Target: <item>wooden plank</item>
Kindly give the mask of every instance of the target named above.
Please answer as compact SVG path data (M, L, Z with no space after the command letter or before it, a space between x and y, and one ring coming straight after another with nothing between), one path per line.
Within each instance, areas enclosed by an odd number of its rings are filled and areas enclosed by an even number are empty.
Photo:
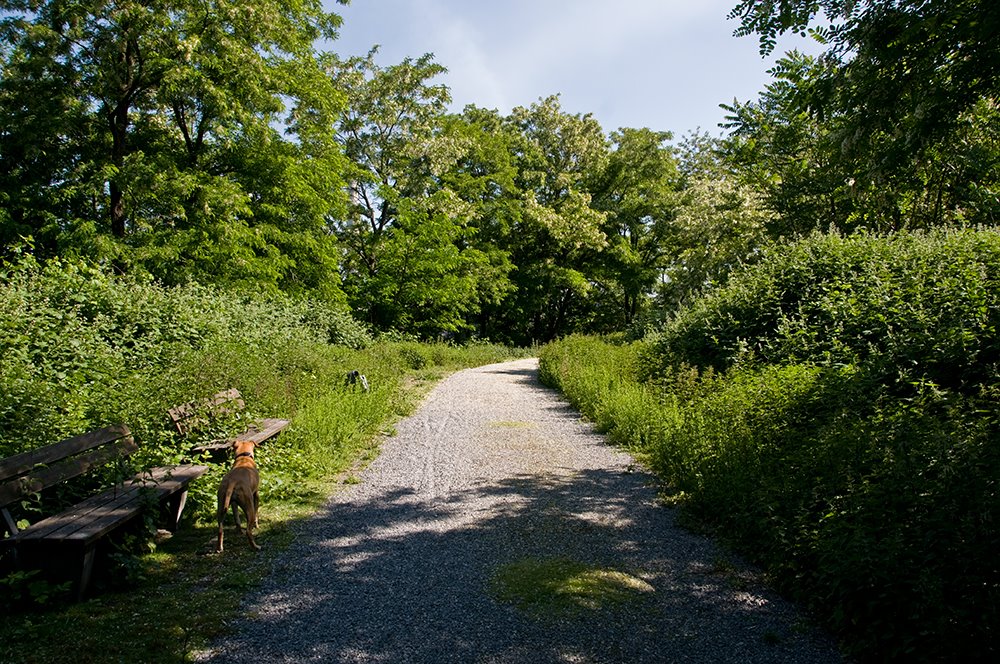
M96 551L95 547L88 547L83 552L82 557L79 562L79 572L74 582L74 597L77 602L83 601L89 585L93 570Z
M3 528L0 532L0 538L1 540L4 532L8 533L12 536L16 535L19 531L17 524L8 510L5 507L0 509L0 521L1 519Z
M132 501L136 501L139 495L139 488L127 485L118 487L88 498L74 505L61 513L51 516L34 524L27 529L20 532L17 539L21 541L27 541L47 539L62 539L68 534L82 527L96 510L104 510L116 505L125 505Z
M131 433L125 425L114 425L105 428L69 438L54 444L32 450L0 460L0 481L26 473L35 466L41 464L49 464L102 445L124 438L131 438Z
M229 415L245 410L246 406L241 394L237 388L231 388L218 393L207 399L193 401L168 409L168 414L180 435L187 435L207 425L212 418Z
M65 539L87 543L94 541L139 514L146 503L146 496L151 494L158 503L176 492L184 490L188 483L208 470L207 466L182 466L178 467L159 469L157 481L137 482L133 485L139 488L132 502L127 504L108 504L91 512L90 517L85 525L66 535Z
M83 474L95 468L133 453L138 449L131 435L105 445L48 466L40 466L19 477L0 483L0 505L6 505L23 497L40 491Z
M148 503L146 497L151 495L151 500L159 502L172 494L185 489L188 483L207 472L208 466L192 465L183 465L157 468L134 478L124 485L85 500L62 513L48 518L19 533L17 540L27 542L43 540L50 541L71 541L87 545L137 516Z
M251 440L259 444L275 436L290 424L289 420L270 418L259 421L257 424L259 430L256 432L247 432L244 437L239 437L240 440Z
M232 438L212 441L195 446L190 450L197 455L205 452L220 452L229 449L235 440L250 440L259 445L274 437L290 424L289 420L270 418L259 421L256 427Z

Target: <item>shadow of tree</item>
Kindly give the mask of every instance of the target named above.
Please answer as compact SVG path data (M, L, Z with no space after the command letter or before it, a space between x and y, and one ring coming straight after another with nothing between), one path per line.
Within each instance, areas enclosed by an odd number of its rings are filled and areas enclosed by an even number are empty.
M624 468L572 468L555 466L502 478L475 478L462 488L434 495L410 486L357 485L334 497L325 512L299 525L298 540L280 560L265 587L245 604L249 620L203 661L374 662L840 662L835 647L802 625L795 610L759 584L752 571L727 558L712 542L677 527L673 510L661 506L646 474ZM601 603L570 614L537 615L497 598L490 588L497 571L527 560L566 560L639 579L650 588L635 601ZM487 371L502 373L551 400L552 393L538 384L533 370L493 368ZM545 416L579 425L579 414L554 399L545 406Z

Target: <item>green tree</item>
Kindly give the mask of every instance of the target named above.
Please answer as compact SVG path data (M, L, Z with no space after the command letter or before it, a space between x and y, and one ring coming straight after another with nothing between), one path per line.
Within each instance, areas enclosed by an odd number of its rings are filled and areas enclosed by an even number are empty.
M341 172L329 129L341 102L324 73L313 45L319 37L333 38L340 19L314 0L270 0L248 4L230 0L135 2L17 1L0 2L5 43L0 84L0 115L7 130L0 134L0 187L10 212L3 239L32 235L40 251L85 253L124 265L140 262L165 279L203 278L235 282L260 280L275 287L284 282L316 282L314 258L328 266L331 247L290 257L285 251L294 245L321 245L326 214L342 195L340 182L308 172L312 167ZM274 128L284 122L295 140L287 140Z
M857 2L789 0L778 3L755 0L742 0L729 16L742 20L737 35L758 34L763 54L773 50L778 36L786 32L811 33L828 46L815 75L796 81L795 102L797 109L806 110L830 133L829 142L839 149L852 188L851 195L864 201L853 224L874 227L930 226L950 221L987 222L996 215L996 205L967 187L968 177L994 191L1000 154L989 153L996 140L988 127L1000 90L1000 4L986 0L862 0ZM809 28L822 12L828 24Z
M624 128L611 134L612 149L605 168L593 181L594 207L605 213L604 232L608 240L608 248L593 257L597 266L595 274L600 297L607 302L598 308L601 331L627 328L648 308L654 288L670 258L672 248L667 241L678 201L681 179L674 148L666 144L673 136L667 132Z
M827 57L844 66L838 73L853 82L853 89L843 90L851 104L869 115L857 119L869 126L893 132L902 119L910 119L898 136L907 141L918 141L952 125L961 114L970 111L983 97L996 97L1000 89L1000 45L995 38L1000 31L1000 6L989 0L837 0L741 0L729 16L742 21L736 35L758 34L762 55L775 49L777 37L786 32L804 33L808 30L829 46ZM821 11L828 24L809 28ZM819 103L824 100L818 96L812 101Z
M523 345L583 330L603 332L622 329L644 311L672 248L663 241L674 213L681 179L674 150L666 144L670 134L644 129L623 129L607 137L592 115L564 112L556 95L514 110L509 116L472 106L453 118L446 137L449 145L458 146L459 156L441 178L445 185L470 207L471 223L477 228L477 248L509 256L514 268L509 278L514 288L494 304L484 307L476 325L483 336Z
M670 251L657 292L661 308L669 311L702 293L706 288L725 282L730 272L742 264L751 262L768 239L767 228L773 222L774 214L765 204L761 195L753 188L732 177L707 177L699 176L689 181L677 201L676 213L670 221L664 240Z
M404 329L426 336L467 331L484 304L495 300L506 289L508 265L505 254L477 248L474 211L446 186L446 173L453 172L469 141L449 129L445 108L451 97L447 88L431 80L445 71L430 54L386 67L376 64L374 48L368 55L337 62L330 72L334 84L348 94L348 110L338 124L337 137L352 165L349 172L351 201L349 212L331 224L344 249L344 284L352 305L367 321L382 329Z
M517 169L514 186L519 198L520 212L510 230L508 250L517 269L512 277L516 291L497 314L496 322L515 332L521 342L547 341L585 325L593 316L593 255L604 250L608 242L603 228L608 214L592 207L591 181L607 165L609 147L600 125L591 114L569 114L562 110L558 97L552 96L526 107L516 107L506 121L517 139L513 146Z
M855 209L855 171L836 143L838 118L828 117L822 122L801 103L801 94L821 74L824 66L814 58L794 51L782 58L771 72L774 77L754 102L732 104L723 107L729 112L725 126L731 131L723 146L730 168L746 183L762 194L767 205L777 213L768 230L773 237L787 237L833 226L844 228Z

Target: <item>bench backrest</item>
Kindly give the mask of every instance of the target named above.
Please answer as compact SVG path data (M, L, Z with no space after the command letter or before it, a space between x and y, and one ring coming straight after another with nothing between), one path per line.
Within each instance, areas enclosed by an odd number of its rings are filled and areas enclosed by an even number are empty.
M179 434L185 435L204 427L214 418L236 415L245 410L246 406L239 390L233 388L216 394L211 398L189 402L169 409L168 414Z
M137 446L128 428L123 425L115 425L77 436L43 447L0 460L0 508L22 498L83 474L90 470L131 454L137 450Z

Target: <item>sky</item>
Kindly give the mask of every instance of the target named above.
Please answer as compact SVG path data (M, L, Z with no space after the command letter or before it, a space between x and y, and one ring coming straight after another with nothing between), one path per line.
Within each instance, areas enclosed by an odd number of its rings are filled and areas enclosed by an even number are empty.
M377 62L383 67L433 52L435 61L449 71L433 81L450 87L455 112L470 104L506 113L557 93L564 112L594 115L606 133L625 127L672 131L677 138L696 130L718 135L726 113L718 104L754 100L771 79L767 71L780 53L795 48L817 54L819 47L813 42L793 37L780 41L776 56L760 58L756 36L733 37L738 21L725 18L738 0L393 0L351 0L349 7L325 0L324 5L344 18L339 37L329 48L342 56L363 55L375 44L380 46Z

